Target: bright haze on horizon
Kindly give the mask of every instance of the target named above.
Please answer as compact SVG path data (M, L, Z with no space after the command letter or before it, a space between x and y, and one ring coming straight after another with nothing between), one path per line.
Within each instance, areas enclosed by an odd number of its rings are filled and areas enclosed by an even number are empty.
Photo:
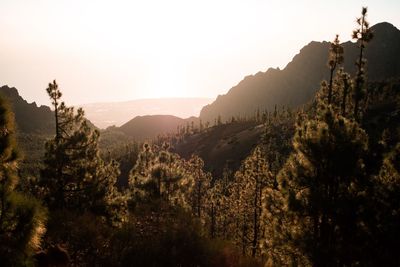
M362 6L369 7L368 18L372 25L385 20L400 27L400 1L298 1L236 0L168 1L132 1L110 0L106 1L48 0L25 1L21 0L0 0L0 85L6 84L17 88L22 96L30 102L35 101L40 104L51 104L45 91L48 82L56 78L68 104L78 104L98 102L125 101L134 99L172 97L214 97L225 93L245 76L274 67L283 68L302 47L311 41L332 40L337 32L342 41L348 41Z

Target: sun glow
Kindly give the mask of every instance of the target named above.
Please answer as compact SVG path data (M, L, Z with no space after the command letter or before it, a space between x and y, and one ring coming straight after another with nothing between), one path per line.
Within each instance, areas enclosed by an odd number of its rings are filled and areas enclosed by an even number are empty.
M60 0L56 1L48 0L27 1L19 0L1 0L0 5L0 65L1 83L17 87L29 101L36 101L41 104L49 104L44 88L55 77L63 90L66 101L73 104L101 101L119 101L139 98L188 96L214 97L227 91L245 76L274 67L283 68L302 47L312 40L331 40L337 32L343 41L350 40L349 29L353 28L354 14L358 14L360 7L366 4L370 9L370 24L385 20L399 26L398 5L397 1L388 1L385 5L378 1L370 0L352 2L341 0L334 3L306 0L301 1L227 0L205 0L201 1L173 0L168 1L160 0L133 1L117 0ZM340 9L341 19L337 18L337 9Z
M171 58L161 58L157 65L155 65L154 73L154 79L150 81L148 98L173 97L186 97L188 92L185 87L184 80L185 75L184 70L178 62L174 58L170 57Z

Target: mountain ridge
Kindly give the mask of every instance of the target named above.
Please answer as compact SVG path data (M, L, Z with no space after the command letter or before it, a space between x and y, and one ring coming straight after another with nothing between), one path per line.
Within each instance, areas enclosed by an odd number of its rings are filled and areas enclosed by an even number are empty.
M200 118L204 121L212 121L219 116L224 120L228 120L233 116L252 116L257 109L272 109L274 105L296 107L304 104L311 99L319 87L321 81L328 78L329 71L327 65L329 42L324 42L311 41L300 50L282 70L270 68L266 71L247 76L225 94L217 97L214 102L204 107L200 113ZM368 77L369 81L378 81L398 77L400 73L400 55L398 49L400 45L400 31L394 26L387 22L382 22L371 27L375 35L374 39L366 46L365 55L368 61L367 66ZM344 48L344 61L342 65L347 72L354 74L356 69L355 63L358 52L357 44L349 41L342 44ZM383 56L381 51L385 52Z
M49 107L44 105L38 106L35 102L29 103L19 94L18 90L14 87L9 87L8 85L0 86L0 94L9 100L10 104L15 115L16 124L19 131L26 133L51 134L55 131L54 114Z

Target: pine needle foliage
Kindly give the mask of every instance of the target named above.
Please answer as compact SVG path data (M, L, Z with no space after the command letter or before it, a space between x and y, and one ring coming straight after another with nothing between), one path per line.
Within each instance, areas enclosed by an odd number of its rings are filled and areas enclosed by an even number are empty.
M366 20L367 12L367 7L363 7L361 13L361 17L357 18L358 27L353 31L352 38L357 41L360 50L359 52L359 56L356 63L357 71L354 84L355 84L353 95L354 103L354 118L359 121L360 113L360 103L365 95L365 87L366 79L365 72L366 60L364 56L364 50L367 44L371 41L373 37L373 33L369 26L369 22Z
M328 97L328 104L332 103L331 102L332 96L332 84L333 80L334 72L337 66L341 64L343 61L343 48L340 44L339 37L337 34L334 40L334 41L330 43L329 57L328 62L328 66L330 70L330 74L329 85L328 90L329 88Z
M52 100L53 107L55 111L56 131L55 137L46 143L46 150L44 158L44 167L41 172L40 184L42 189L42 193L45 201L51 210L64 209L68 209L82 213L87 211L104 216L111 221L121 216L124 212L125 201L123 196L119 193L116 187L116 180L119 174L119 165L113 160L106 162L100 157L98 145L99 135L99 131L92 128L88 123L84 116L84 111L80 108L75 112L74 107L69 107L63 102L59 102L62 95L55 80L47 89L48 94Z
M329 107L320 111L320 115L315 119L306 121L298 125L293 142L294 151L279 175L279 182L286 200L287 212L293 214L301 226L293 234L292 239L295 244L299 244L302 251L315 266L333 266L347 264L354 262L352 257L360 256L361 251L357 251L357 234L362 235L362 231L359 227L360 223L358 214L364 209L362 205L366 190L366 182L363 175L364 166L362 156L367 151L368 139L366 134L357 123L349 120L337 114Z
M46 211L37 200L16 190L18 181L17 170L17 161L18 157L17 148L15 141L14 117L8 105L4 99L0 96L0 263L4 266L23 266L32 264L31 259L33 252L39 248L41 244L41 238L46 229L45 226L47 216Z

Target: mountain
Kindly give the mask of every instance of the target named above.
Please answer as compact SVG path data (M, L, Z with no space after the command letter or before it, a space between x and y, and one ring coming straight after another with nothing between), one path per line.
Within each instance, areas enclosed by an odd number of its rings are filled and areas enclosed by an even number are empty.
M220 115L223 120L228 120L233 116L242 115L252 116L258 108L271 110L274 105L296 107L309 101L318 89L321 81L328 78L329 70L327 66L329 42L313 42L303 47L300 51L286 67L282 70L270 68L266 71L245 77L239 84L229 90L227 94L218 96L216 100L202 109L200 115L201 120L211 122ZM368 81L380 81L400 76L400 31L390 23L384 22L373 26L374 38L367 46L365 53L367 60ZM356 69L355 62L358 55L358 49L357 44L347 41L344 45L344 62L343 66L346 71L354 74Z
M37 106L35 102L29 103L20 96L16 88L5 85L5 86L0 87L0 94L7 98L11 105L13 111L15 115L17 130L23 133L44 134L53 134L55 130L54 115L50 108L47 106Z
M29 103L21 96L16 88L5 85L0 87L0 94L6 98L7 98L11 106L13 112L14 112L17 130L20 134L30 134L49 135L53 135L55 132L55 128L54 113L49 107L44 105L38 107L35 102ZM87 120L89 126L96 129L96 126L89 120Z
M183 119L175 116L169 115L147 115L145 116L138 116L126 123L120 127L110 127L106 130L111 131L117 131L121 132L130 137L138 141L150 140L155 138L159 135L167 134L176 133L179 126L184 126L193 122L197 127L198 122L198 118L192 117L187 119Z
M158 99L142 99L123 102L99 103L87 104L81 105L85 111L86 117L94 123L98 128L106 128L113 125L120 126L133 117L147 115L172 115L183 118L187 118L193 116L198 116L202 107L212 101L212 99L206 98L162 98Z

